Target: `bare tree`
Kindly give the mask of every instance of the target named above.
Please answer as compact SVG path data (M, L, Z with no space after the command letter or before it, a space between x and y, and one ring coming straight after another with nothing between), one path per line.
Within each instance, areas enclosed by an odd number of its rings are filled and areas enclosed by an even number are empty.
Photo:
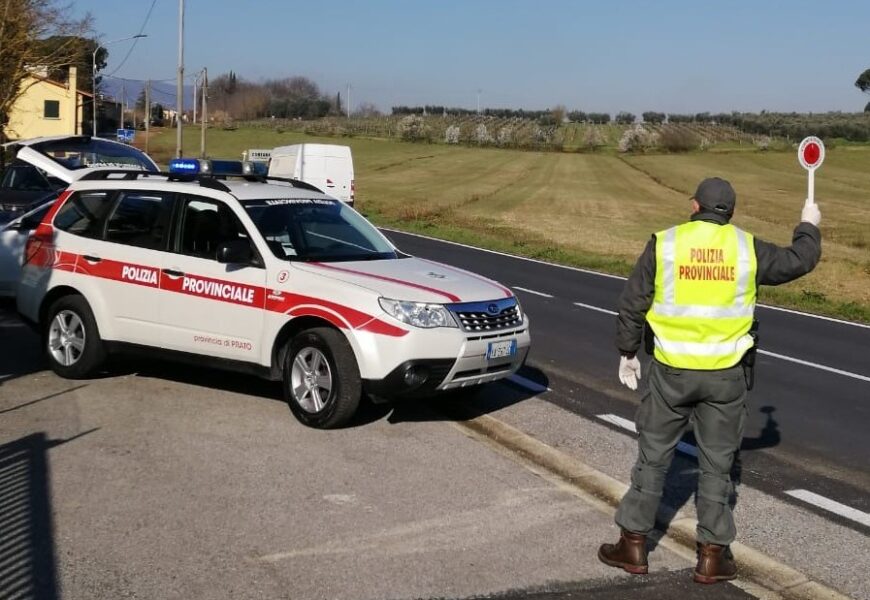
M0 0L0 143L5 142L9 113L15 102L36 80L26 83L30 73L50 73L75 61L81 38L91 30L91 19L89 14L79 20L69 16L72 12L71 6L59 4L56 0ZM52 35L66 37L66 41L54 44L41 43Z
M377 117L382 116L381 111L374 104L367 102L361 102L353 112L353 116L358 117L364 118Z
M567 108L563 105L557 105L552 108L550 112L553 120L556 126L561 125L565 118L567 113Z

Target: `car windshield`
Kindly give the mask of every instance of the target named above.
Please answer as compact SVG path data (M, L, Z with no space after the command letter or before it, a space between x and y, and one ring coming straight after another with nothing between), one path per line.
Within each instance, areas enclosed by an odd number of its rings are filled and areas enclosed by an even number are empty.
M395 250L373 226L360 215L338 200L319 199L270 199L242 201L243 205L275 256L285 260L329 262L394 259L399 257Z
M158 171L157 166L148 156L136 148L120 143L104 140L82 137L47 141L33 144L31 148L47 156L62 166L71 170L92 167L138 168L149 171Z

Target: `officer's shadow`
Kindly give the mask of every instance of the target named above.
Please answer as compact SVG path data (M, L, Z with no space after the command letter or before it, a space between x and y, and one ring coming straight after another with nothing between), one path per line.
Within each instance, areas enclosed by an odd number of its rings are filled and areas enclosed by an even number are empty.
M656 547L660 539L681 508L696 496L699 476L698 463L696 457L677 451L666 477L664 492L656 520L656 528L649 538L650 550ZM742 453L776 446L780 443L781 437L777 422L772 416L776 409L772 406L763 406L758 411L766 415L766 421L757 437L750 438L744 437L740 449L737 453L731 473L731 480L733 484L733 492L730 498L730 504L733 511L738 499L740 486L742 482ZM696 447L694 437L690 434L684 438L684 441Z

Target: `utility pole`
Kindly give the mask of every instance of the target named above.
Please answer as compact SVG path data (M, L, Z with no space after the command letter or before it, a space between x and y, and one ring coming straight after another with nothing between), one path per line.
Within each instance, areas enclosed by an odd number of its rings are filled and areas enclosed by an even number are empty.
M147 34L138 34L133 36L107 42L103 44L98 44L94 50L92 56L92 90L94 95L92 105L93 103L93 126L92 130L95 137L97 136L97 100L96 77L96 57L99 50L111 44L129 40L143 38L147 37Z
M145 153L147 154L149 150L150 127L151 113L151 82L150 79L146 82L145 93Z
M478 89L477 94L477 112L478 116L481 113L480 98L482 90Z
M200 75L198 73L194 79L193 86L193 111L192 124L195 125L197 121L197 88Z
M351 114L351 93L350 95L351 87L349 83L347 86L347 117L350 118Z
M207 106L208 88L208 83L207 68L203 68L203 80L201 90L202 111L201 112L201 158L206 159L206 134L208 118Z
M120 120L118 128L123 129L125 128L124 120L125 112L126 90L126 82L122 81L121 93L120 106Z
M184 0L179 0L178 39L178 62L177 85L177 100L176 104L177 112L177 132L176 157L182 157L182 143L183 139L182 126L183 104L183 85L184 65L183 42L184 20Z

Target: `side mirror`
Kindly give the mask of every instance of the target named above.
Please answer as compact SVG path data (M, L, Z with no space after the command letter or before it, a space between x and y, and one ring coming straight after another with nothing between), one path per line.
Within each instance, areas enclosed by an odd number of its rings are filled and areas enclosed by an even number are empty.
M249 240L239 239L225 242L218 245L217 252L217 258L218 262L228 264L251 264L253 256Z

